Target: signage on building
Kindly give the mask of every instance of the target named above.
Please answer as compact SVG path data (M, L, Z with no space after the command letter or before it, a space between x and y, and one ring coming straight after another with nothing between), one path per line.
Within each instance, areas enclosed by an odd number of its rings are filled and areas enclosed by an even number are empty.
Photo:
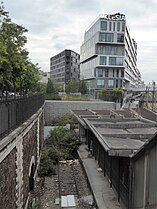
M106 20L114 20L114 21L118 20L125 21L125 15L124 14L116 13L117 14L106 15L105 13L104 18Z

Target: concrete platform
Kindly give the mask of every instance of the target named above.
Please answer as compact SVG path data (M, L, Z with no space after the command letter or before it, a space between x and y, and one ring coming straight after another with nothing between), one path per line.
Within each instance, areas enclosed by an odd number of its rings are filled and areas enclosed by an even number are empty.
M93 193L94 198L98 209L122 209L114 192L112 188L111 189L108 180L104 177L103 172L98 171L98 165L94 158L90 156L86 145L82 145L79 147L79 151L78 151L80 159L82 162L84 168L87 175L88 180Z

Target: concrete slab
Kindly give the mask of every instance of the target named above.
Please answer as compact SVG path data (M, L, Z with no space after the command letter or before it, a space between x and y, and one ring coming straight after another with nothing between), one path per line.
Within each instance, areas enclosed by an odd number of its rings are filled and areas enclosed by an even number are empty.
M110 188L108 180L104 177L103 172L98 172L97 170L98 166L95 160L89 156L88 150L86 145L81 145L79 149L79 155L85 170L90 185L93 192L94 199L97 205L98 209L122 209L114 192L112 188Z

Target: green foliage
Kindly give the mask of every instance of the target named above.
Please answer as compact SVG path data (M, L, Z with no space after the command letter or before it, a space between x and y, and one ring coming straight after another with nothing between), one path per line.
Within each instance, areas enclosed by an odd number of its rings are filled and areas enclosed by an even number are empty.
M41 203L40 202L36 202L33 207L32 209L42 209L43 208Z
M57 157L57 160L55 156L55 160L56 162L58 160L58 156L61 159L74 159L78 157L77 155L77 151L79 144L78 138L77 137L74 131L70 130L68 130L62 127L58 127L52 131L51 136L46 140L46 144L54 150ZM50 150L49 153L51 153Z
M87 96L83 95L79 96L81 95L70 95L62 97L62 100L69 101L88 101L89 99Z
M79 145L79 142L75 132L71 129L70 130L66 129L63 127L58 127L53 130L50 135L45 141L45 147L43 151L40 163L39 170L38 169L39 176L46 176L55 175L55 171L54 166L61 160L75 159L78 158L77 150ZM70 123L73 128L75 124L75 118L71 115L66 115L64 116L56 119L56 124L59 125L65 125L65 123Z
M65 114L65 115L58 117L52 121L51 125L65 126L66 124L70 124L70 128L73 129L75 128L75 125L77 122L76 118L71 114Z
M87 93L87 83L84 81L80 81L79 84L79 93L80 91L82 95L83 93L83 95Z
M40 160L40 166L39 164L38 174L40 177L47 176L55 175L56 173L54 167L53 162L49 157L47 152L44 152Z
M114 89L108 90L102 89L104 90L97 90L96 93L99 97L100 98L104 100L112 101L117 102L115 101L119 101L123 98L124 94L122 89L120 88L116 88Z
M50 94L51 93L55 93L55 89L52 81L49 77L46 90L46 93Z
M65 91L67 94L71 93L75 93L79 92L84 95L85 94L87 93L87 85L85 81L70 81L72 82L68 82L65 86Z
M49 93L45 94L45 100L61 100L61 97L57 94L56 94Z
M1 3L0 8L0 63L0 86L3 92L5 89L6 91L11 90L17 91L26 92L29 90L33 91L34 87L39 79L38 69L37 66L30 62L28 55L29 54L25 47L26 42L27 44L27 39L25 35L23 34L27 32L27 29L24 27L12 22L8 12L6 12L3 3Z
M75 93L79 91L79 82L77 81L70 81L72 82L68 82L65 86L65 91L67 94L71 93Z
M36 91L40 93L46 93L47 84L45 83L38 82L36 86Z

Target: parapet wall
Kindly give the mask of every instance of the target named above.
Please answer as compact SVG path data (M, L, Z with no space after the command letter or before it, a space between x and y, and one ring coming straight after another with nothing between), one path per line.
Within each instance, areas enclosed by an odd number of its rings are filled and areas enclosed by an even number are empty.
M70 113L70 110L83 110L87 109L98 110L119 110L120 105L113 102L97 101L60 101L49 100L45 101L45 107L44 111L45 119L45 123L48 124L55 118L64 114L69 113Z

